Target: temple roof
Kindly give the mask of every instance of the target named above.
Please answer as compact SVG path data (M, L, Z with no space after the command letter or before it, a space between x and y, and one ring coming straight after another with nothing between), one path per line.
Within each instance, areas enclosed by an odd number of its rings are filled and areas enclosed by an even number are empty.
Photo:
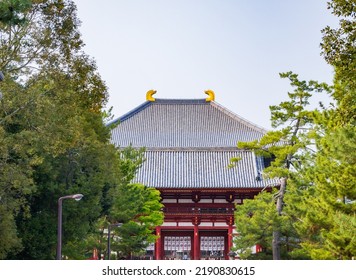
M154 149L146 151L145 155L146 160L138 172L135 181L142 183L150 187L161 188L168 188L185 189L189 188L200 189L207 189L212 188L216 189L235 188L260 188L278 185L278 181L274 179L262 179L262 171L264 167L262 157L256 157L252 151L222 148L224 149L214 148L210 149ZM228 167L231 158L238 158L240 159L232 169Z
M238 141L251 141L259 139L268 131L244 119L215 102L211 97L209 102L205 99L156 99L151 96L156 92L150 90L147 94L149 100L111 123L117 125L112 129L111 140L117 147L125 147L129 146L146 148L145 156L146 160L138 171L135 181L142 183L150 187L161 188L215 188L261 188L278 185L278 180L264 180L261 174L264 167L263 159L255 156L254 151L239 150L236 146ZM235 157L241 158L235 168L228 168L231 159Z
M120 124L112 130L112 135L111 140L117 146L123 147L131 145L134 147L236 147L237 141L252 141L261 138L266 131L262 128L255 125L230 111L214 101L207 102L205 99L155 99L155 101L147 101L133 110L113 122Z

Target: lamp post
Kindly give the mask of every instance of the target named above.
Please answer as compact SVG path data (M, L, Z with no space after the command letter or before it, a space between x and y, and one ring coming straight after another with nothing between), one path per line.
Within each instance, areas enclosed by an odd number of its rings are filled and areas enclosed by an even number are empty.
M114 227L118 227L122 226L122 223L117 223L113 224L109 224L108 227L108 237L107 246L108 260L110 260L111 256L111 246L110 248L111 242L111 228Z
M3 81L5 77L2 71L0 71L0 82L2 82ZM2 93L0 90L0 101L2 98Z
M74 195L69 195L61 197L58 200L58 222L57 241L57 260L61 260L62 258L62 201L65 199L74 199L77 201L81 200L83 196L82 194L72 194Z

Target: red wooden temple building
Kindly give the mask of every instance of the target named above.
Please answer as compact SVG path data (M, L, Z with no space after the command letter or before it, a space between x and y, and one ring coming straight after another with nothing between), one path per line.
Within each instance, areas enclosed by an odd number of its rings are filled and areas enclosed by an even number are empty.
M156 99L152 96L156 91L148 91L146 102L118 119L120 123L112 131L111 139L114 144L121 147L129 146L146 148L145 156L146 160L138 172L136 181L159 190L164 204L164 223L156 228L157 242L149 249L153 259L228 259L232 244L233 236L236 235L233 215L236 204L242 204L245 199L251 199L263 189L278 185L277 181L264 179L261 175L266 163L263 158L256 156L253 151L239 150L236 145L238 141L251 141L261 138L266 131L233 113L214 101L214 92L206 91L209 97L205 99ZM228 168L231 158L239 158L236 168Z

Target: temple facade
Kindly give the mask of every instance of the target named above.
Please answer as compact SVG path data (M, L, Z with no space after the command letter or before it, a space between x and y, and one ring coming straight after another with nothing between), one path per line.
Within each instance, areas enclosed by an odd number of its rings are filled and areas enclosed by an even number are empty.
M148 253L155 259L228 259L233 243L233 236L237 234L234 223L234 215L235 205L242 204L245 199L251 199L263 189L269 189L279 184L278 180L266 180L261 175L266 163L263 158L255 155L253 151L237 149L237 141L253 141L261 138L267 131L257 126L235 114L214 101L214 93L210 90L205 92L209 96L205 99L154 99L155 91L149 91L143 104L114 121L119 123L112 131L111 141L118 147L146 147L145 156L146 160L137 173L136 181L159 190L164 206L164 223L156 228L157 242L150 247ZM228 167L232 158L240 159L234 168Z

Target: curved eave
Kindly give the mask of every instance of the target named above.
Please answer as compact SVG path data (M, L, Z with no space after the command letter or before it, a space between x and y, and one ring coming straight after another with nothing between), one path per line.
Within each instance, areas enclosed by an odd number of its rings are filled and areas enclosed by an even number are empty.
M272 188L279 187L280 187L280 183L276 183L273 185L268 185L264 187L245 187L237 188L239 187L234 188L228 187L230 188L215 188L211 187L207 188L202 188L194 189L194 192L199 192L203 194L218 193L239 193L243 194L250 193L257 193L261 192L262 189L268 191L272 190ZM152 187L150 188L155 188L161 192L164 193L170 193L175 194L184 193L191 194L192 192L192 188L175 188L159 187L159 188L150 186Z

